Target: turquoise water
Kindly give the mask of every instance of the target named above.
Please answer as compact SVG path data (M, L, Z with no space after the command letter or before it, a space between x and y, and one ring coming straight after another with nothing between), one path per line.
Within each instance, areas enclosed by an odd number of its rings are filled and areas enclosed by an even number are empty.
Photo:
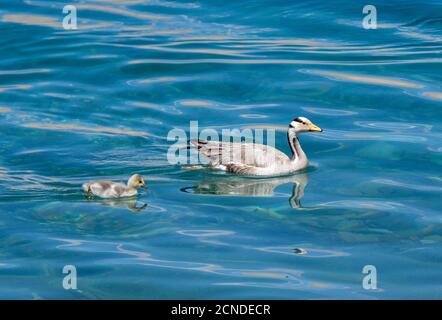
M22 1L1 1L0 11L0 299L61 299L146 298L229 299L244 298L289 299L344 299L442 298L442 221L441 217L442 113L442 1L376 1L378 29L369 31L361 27L363 1L197 1L76 1L78 30L64 30L62 26L64 1ZM304 134L300 140L312 164L306 173L289 177L266 179L245 179L203 170L187 170L167 162L166 153L171 144L166 135L173 127L189 131L189 121L198 121L200 128L286 127L295 116L306 116L325 130L322 134ZM124 181L134 172L145 175L150 188L139 195L137 201L86 200L79 187L87 180L103 178ZM76 290L65 290L62 285L64 265L75 265L78 277ZM365 290L362 285L364 265L374 265L377 270L377 290ZM288 154L289 150L284 130L276 131L276 146Z

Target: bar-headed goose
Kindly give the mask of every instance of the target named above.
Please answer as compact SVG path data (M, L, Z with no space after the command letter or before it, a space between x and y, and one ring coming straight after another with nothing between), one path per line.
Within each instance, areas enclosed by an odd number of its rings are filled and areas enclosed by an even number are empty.
M308 167L308 160L306 155L302 149L297 134L304 132L322 132L322 129L313 124L310 120L304 117L296 117L289 125L287 134L289 143L292 153L291 157L276 149L270 146L252 143L243 143L197 140L190 140L192 146L198 149L198 152L208 158L210 167L226 171L231 173L254 176L273 176L289 174Z
M142 187L146 188L146 185L142 176L138 174L133 174L130 178L126 184L103 180L89 182L82 185L84 192L89 196L94 195L103 198L117 198L130 197L134 196L138 194L137 188Z

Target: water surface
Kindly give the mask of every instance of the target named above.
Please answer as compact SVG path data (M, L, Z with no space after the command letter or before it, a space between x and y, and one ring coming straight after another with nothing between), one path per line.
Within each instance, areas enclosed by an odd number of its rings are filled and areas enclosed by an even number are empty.
M78 8L78 30L64 30L62 26L64 1L1 1L0 10L0 299L69 299L140 298L234 299L238 298L295 299L334 299L442 298L442 222L441 218L442 112L442 5L440 1L377 1L378 29L366 30L361 27L363 1L199 1L72 1ZM326 130L321 134L305 134L300 138L312 165L306 173L290 177L254 180L223 176L206 171L186 170L167 162L168 132L175 127L188 131L190 121L198 120L201 128L276 128L276 146L288 154L284 129L295 116L305 116ZM135 171L146 176L150 188L134 201L87 201L80 191L81 182L100 178L125 180ZM64 265L75 265L78 273L78 290L62 289ZM364 290L362 269L366 264L377 267L378 290Z

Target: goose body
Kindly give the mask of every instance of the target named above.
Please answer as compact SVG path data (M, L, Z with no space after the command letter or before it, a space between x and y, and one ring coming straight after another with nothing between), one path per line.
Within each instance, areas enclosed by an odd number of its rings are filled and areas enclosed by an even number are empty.
M127 184L121 183L105 180L101 180L89 182L82 185L83 190L86 194L91 195L97 196L103 198L119 198L130 197L134 196L138 194L137 187L146 187L144 180L142 176L138 174L132 175Z
M290 174L296 171L302 170L308 166L308 158L302 149L297 135L302 132L321 132L322 130L305 117L298 117L291 122L288 129L288 140L292 153L291 157L280 151L270 146L252 143L235 143L215 141L195 140L190 141L191 145L199 150L198 152L208 158L210 167L235 174L255 176L274 176Z

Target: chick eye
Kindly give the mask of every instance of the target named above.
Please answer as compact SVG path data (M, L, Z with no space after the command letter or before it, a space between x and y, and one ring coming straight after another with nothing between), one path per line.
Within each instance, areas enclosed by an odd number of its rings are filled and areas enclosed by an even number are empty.
M139 183L141 184L142 182L140 179Z

